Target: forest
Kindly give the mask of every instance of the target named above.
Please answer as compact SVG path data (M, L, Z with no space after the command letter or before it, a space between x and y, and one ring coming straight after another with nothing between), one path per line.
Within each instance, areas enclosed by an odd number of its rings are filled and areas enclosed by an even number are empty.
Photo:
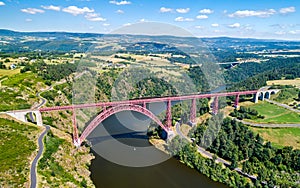
M290 68L296 66L300 64L300 58L271 58L273 59L269 59L269 61L258 63L244 63L239 65L238 67L231 69L228 70L225 75L226 79L230 82L239 82L245 80L250 77L266 72L270 72L274 71L280 73L291 74L292 77L296 72L296 70L292 71L291 70ZM273 76L275 77L278 75L274 74ZM285 70L281 71L279 71L283 69Z
M51 85L51 81L58 81L62 79L68 79L69 75L77 71L78 65L78 63L74 63L54 64L47 64L42 60L37 61L37 62L30 64L29 63L24 66L25 67L21 69L21 73L23 73L29 71L36 73L40 76L45 80L48 81L46 84Z
M242 106L237 110L238 109L234 109L234 111L230 113L230 116L235 117L240 120L247 119L255 119L259 118L263 119L265 117L263 116L258 114L257 110L249 108Z
M177 136L172 139L167 148L170 154L191 168L193 168L199 172L205 175L211 179L215 181L221 182L230 187L262 187L258 181L253 183L246 178L236 172L222 166L222 164L215 162L215 156L211 159L205 158L199 153L197 151L195 144L188 143L187 141Z
M244 172L251 174L257 174L259 181L262 185L265 181L269 187L279 186L280 187L296 187L300 178L300 150L294 149L290 146L281 148L274 147L271 143L266 141L258 134L253 133L249 128L241 123L229 118L222 119L220 114L213 117L190 132L190 136L195 139L196 144L203 147L208 146L207 150L231 162L231 169L241 166Z
M229 90L248 90L257 89L261 87L266 85L266 81L271 80L290 79L294 79L300 77L300 58L277 58L275 59L271 59L267 62L259 63L244 63L235 68L230 69L226 71L224 76L226 81L229 86L230 84Z

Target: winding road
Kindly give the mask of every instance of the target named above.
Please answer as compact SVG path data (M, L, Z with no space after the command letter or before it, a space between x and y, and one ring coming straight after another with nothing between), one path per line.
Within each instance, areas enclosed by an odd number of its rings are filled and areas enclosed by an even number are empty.
M38 160L39 160L43 152L44 148L44 146L43 141L44 137L50 129L50 126L47 125L45 126L46 128L43 133L39 136L38 141L39 150L37 155L34 159L31 165L30 172L30 188L36 188L37 178L36 179L37 172L37 168L36 168Z
M300 124L267 124L257 123L249 122L241 120L239 120L235 118L233 118L233 119L246 125L252 126L254 127L269 128L283 128L298 127L300 128Z
M264 100L270 103L274 104L287 109L293 111L297 113L300 113L300 110L296 109L293 108L285 104L280 103L269 99L266 99Z
M35 95L38 97L43 101L37 106L34 108L39 108L44 105L47 101L46 99L40 96L40 93L43 93L41 92L39 92ZM51 90L52 88L52 86L47 89L48 90L43 91L43 92Z
M45 131L39 136L38 141L39 150L37 155L34 159L31 165L30 172L30 188L36 188L37 180L37 165L38 161L43 153L44 147L43 141L44 137L50 129L50 126L48 125L44 125L45 127ZM42 93L53 89L54 86L66 83L66 80L61 80L63 81L57 82L46 89L40 92L36 93L36 95L41 101L37 106L33 105L32 108L33 109L37 109L41 107L46 104L47 100L40 95ZM30 113L29 116L33 123L35 121L32 113ZM86 71L85 71L81 73L80 73L73 78L77 78L83 75Z
M180 123L177 122L175 126L176 127L176 131L180 137L185 139L189 141L191 143L194 141L190 138L186 136L181 132L180 127ZM210 151L207 151L203 148L197 145L196 144L198 152L205 156L206 156L211 159L212 159L214 154L209 152ZM217 162L220 162L224 164L224 165L228 165L228 167L231 163L230 162L218 157L216 159Z
M48 125L44 125L45 127L45 129L39 137L38 140L38 145L39 149L37 154L33 161L32 162L30 170L30 188L36 188L37 186L37 164L43 152L44 148L43 140L45 136L50 129L50 126ZM54 86L50 86L50 87L43 91L36 94L36 96L40 98L41 102L36 106L32 107L35 109L37 109L41 107L46 104L47 100L40 96L41 93L44 92L51 90L53 87ZM29 116L33 123L35 121L33 115L32 111L29 115L31 116Z

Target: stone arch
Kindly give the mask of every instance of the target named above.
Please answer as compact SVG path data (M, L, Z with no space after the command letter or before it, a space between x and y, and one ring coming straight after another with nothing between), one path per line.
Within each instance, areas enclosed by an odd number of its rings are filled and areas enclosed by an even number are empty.
M29 112L25 113L25 119L27 122L36 123L37 123L36 118L37 120L36 115L35 113L31 111L32 112Z
M266 99L270 99L270 96L272 94L268 91L266 91L264 95L265 100Z
M259 92L259 96L258 94L259 97L257 97L261 100L264 100L264 92Z

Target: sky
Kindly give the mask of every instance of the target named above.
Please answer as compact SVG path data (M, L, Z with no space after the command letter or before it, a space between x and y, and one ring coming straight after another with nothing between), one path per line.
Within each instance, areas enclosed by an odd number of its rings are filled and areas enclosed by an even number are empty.
M110 33L120 28L138 23L156 22L165 23L180 27L198 37L217 37L221 36L245 38L256 38L300 40L300 0L294 0L205 0L132 0L0 0L0 28L18 31L59 31L76 32L99 33Z

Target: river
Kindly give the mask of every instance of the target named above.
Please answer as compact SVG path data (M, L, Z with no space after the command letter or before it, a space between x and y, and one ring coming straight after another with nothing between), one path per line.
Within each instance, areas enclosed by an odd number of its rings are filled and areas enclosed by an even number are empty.
M112 116L107 119L94 130L88 139L92 144L92 148L95 159L93 160L90 168L91 172L91 177L96 187L103 188L118 187L126 188L141 187L145 188L150 187L165 187L163 188L174 187L228 187L220 183L215 182L195 170L190 168L173 158L169 158L166 154L155 148L149 144L146 134L147 125L151 121L142 114L125 111ZM161 161L164 161L154 165L150 165ZM143 167L131 167L135 165ZM147 151L143 150L148 147ZM118 142L120 144L113 145Z

